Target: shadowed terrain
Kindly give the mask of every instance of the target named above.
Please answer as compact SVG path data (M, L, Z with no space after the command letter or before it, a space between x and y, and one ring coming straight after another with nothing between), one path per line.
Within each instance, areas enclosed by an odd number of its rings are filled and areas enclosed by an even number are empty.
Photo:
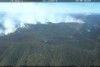
M17 66L15 65L30 66L57 66L74 65L100 65L100 58L99 60L100 55L99 50L100 44L99 40L100 34L97 30L99 30L99 27L94 27L96 28L92 27L97 24L100 25L98 23L94 23L90 25L89 23L90 21L86 23L67 23L61 22L63 23L57 23L39 24L32 24L34 25L28 24L27 23L25 28L20 28L15 32L5 36L1 36L0 39L0 66L8 66L12 65Z

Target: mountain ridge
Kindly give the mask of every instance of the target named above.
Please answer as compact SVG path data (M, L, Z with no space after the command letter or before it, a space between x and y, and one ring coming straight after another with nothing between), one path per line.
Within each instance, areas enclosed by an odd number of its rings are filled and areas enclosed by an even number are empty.
M100 65L100 54L99 50L100 46L100 38L99 40L100 35L100 31L99 14L98 16L94 15L89 15L84 17L86 17L87 18L76 17L75 15L75 17L80 19L81 18L85 23L72 22L70 23L66 22L56 23L48 22L48 24L42 24L38 22L37 24L25 24L25 26L21 28L19 28L13 33L7 34L9 35L0 36L0 66L10 66L8 65L14 66L18 65L18 66L22 65L29 66L58 66L75 65L94 65L92 66Z

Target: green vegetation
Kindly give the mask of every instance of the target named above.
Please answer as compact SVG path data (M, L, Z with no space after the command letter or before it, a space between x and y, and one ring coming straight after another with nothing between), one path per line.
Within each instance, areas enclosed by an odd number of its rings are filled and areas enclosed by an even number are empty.
M61 23L55 24L52 23L48 24L44 24L28 25L27 23L27 28L18 29L15 33L9 34L10 35L0 37L0 66L9 66L13 65L14 66L18 65L27 66L54 66L77 65L100 65L100 61L99 46L100 43L97 39L96 41L92 38L89 37L89 36L91 33L86 32L85 29L87 27L83 26L86 24L72 23Z

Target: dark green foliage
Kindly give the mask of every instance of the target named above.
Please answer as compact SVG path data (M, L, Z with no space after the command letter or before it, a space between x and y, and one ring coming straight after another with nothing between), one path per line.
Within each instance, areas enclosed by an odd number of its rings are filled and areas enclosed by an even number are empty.
M84 24L74 23L60 23L56 24L50 23L48 24L43 24L29 25L27 24L26 28L18 29L15 33L9 34L10 35L0 37L0 64L1 66L12 65L18 65L35 66L53 66L57 66L74 65L99 65L100 61L100 60L97 60L99 57L100 56L99 51L99 46L98 48L99 42L92 39L86 36L90 35L83 30L84 26Z

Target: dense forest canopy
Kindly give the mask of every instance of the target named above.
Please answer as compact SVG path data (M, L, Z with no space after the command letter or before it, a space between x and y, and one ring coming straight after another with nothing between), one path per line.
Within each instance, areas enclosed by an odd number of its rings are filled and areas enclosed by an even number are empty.
M40 3L30 3L24 4L26 3L19 4L21 3L16 3L17 5L9 3L3 4L0 3L0 66L69 66L73 65L80 66L82 65L89 66L93 65L94 66L100 65L100 11L98 10L99 4L95 4L95 7L94 4L95 3L89 4L73 3L69 4L63 3L44 3L46 4ZM88 7L86 8L84 8L83 5ZM94 6L95 9L93 9ZM61 9L58 8L60 7ZM27 7L27 11L26 9Z
M0 48L3 48L1 49L0 50L0 65L30 65L34 66L39 65L39 66L43 65L48 66L48 65L50 66L54 65L52 66L75 65L99 65L100 63L100 58L99 60L100 55L99 51L100 43L100 34L99 29L100 29L99 25L98 20L95 20L94 16L96 16L97 15L92 15L87 18L93 18L90 20L86 20L87 22L85 23L76 23L78 22L66 23L67 22L56 23L48 22L48 24L25 24L25 27L23 28L18 28L16 31L16 32L6 35L0 37ZM89 21L93 20L96 22L88 22ZM2 25L1 28L3 28ZM98 26L95 26L96 25Z

